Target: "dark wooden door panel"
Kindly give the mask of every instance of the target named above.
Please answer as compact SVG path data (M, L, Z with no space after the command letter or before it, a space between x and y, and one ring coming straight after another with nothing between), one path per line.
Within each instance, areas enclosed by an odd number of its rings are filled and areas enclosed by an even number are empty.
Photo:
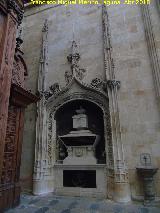
M8 119L6 136L5 143L3 162L1 181L1 189L2 197L1 195L2 203L2 208L11 207L18 204L19 203L20 193L19 175L20 167L21 148L22 140L23 120L23 111L22 109L17 107L18 106L9 106L8 115Z

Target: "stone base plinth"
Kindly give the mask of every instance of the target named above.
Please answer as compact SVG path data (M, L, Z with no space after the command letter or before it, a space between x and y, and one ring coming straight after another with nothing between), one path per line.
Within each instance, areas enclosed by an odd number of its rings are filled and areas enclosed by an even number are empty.
M88 197L92 197L105 198L106 196L107 187L106 182L106 165L101 165L103 164L97 165L61 165L57 164L54 166L55 176L55 183L54 181L55 189L55 193L58 195L78 196ZM89 171L94 170L96 171L96 187L94 188L73 187L64 187L63 184L63 171L66 170L85 170Z
M35 195L39 195L52 192L54 191L53 184L53 176L51 180L45 179L34 179L33 182L33 194Z
M131 197L129 183L114 183L114 195L113 197L114 201L119 202L129 202L131 201Z

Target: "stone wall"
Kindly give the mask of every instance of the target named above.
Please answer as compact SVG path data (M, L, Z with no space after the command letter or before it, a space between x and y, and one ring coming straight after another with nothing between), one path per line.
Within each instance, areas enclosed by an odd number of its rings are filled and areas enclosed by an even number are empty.
M116 78L121 81L121 88L119 91L119 98L120 116L122 132L122 141L124 145L126 161L129 169L129 176L132 196L141 195L142 191L139 181L137 177L135 167L140 163L140 153L150 153L153 159L152 160L153 164L159 167L159 159L158 154L160 150L159 142L160 134L159 130L160 120L158 106L156 98L154 82L151 68L151 64L148 52L141 12L140 6L126 6L108 7L111 28L113 51L113 57L115 61L115 66ZM158 18L154 2L150 6L154 19ZM156 21L153 20L153 29L156 29L156 36L160 35L160 29L156 25ZM156 181L159 185L159 174L156 175ZM156 187L157 195L160 194L159 187ZM159 49L158 44L157 47Z
M129 171L129 179L132 196L135 197L142 194L142 188L136 174L136 167L140 161L140 154L145 152L150 153L152 157L152 161L155 166L160 167L160 159L159 155L160 151L159 141L160 135L159 127L160 123L160 119L158 105L156 95L151 63L149 55L142 17L141 9L139 5L114 5L107 7L110 23L111 39L113 50L113 58L115 66L116 79L121 81L121 87L118 93L118 97L120 113L120 118L122 134L122 140L124 147L126 160ZM47 88L53 83L58 82L61 86L65 85L64 73L70 69L67 59L67 55L70 54L73 39L78 43L81 56L80 66L86 69L86 74L84 80L88 84L93 78L97 77L103 80L105 79L104 59L103 50L102 13L102 9L101 5L76 5L72 6L56 5L49 6L45 6L26 8L25 17L23 25L24 42L23 49L25 53L25 57L28 67L29 76L27 80L27 86L36 92L37 84L37 79L41 47L42 27L47 17L49 24L48 40L49 50L49 58L47 78ZM34 158L35 128L36 110L36 106L30 106L26 112L24 138L22 159L21 174L22 185L25 190L31 190L32 186L32 178ZM159 15L154 0L149 7L152 21L158 55L159 57L159 47L160 29L158 25ZM156 176L156 184L158 184L156 193L160 196L160 181L159 183L160 175L159 172Z

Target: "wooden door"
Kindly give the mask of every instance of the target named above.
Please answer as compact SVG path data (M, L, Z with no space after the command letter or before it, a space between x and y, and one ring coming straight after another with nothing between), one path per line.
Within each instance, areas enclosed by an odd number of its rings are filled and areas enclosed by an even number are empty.
M2 209L12 207L18 204L19 203L20 193L20 188L19 179L20 169L21 149L22 142L23 126L23 118L24 114L23 112L23 108L22 108L15 106L9 106L8 115L7 132L6 130L5 146L4 150L3 163L1 181L1 203L0 205Z

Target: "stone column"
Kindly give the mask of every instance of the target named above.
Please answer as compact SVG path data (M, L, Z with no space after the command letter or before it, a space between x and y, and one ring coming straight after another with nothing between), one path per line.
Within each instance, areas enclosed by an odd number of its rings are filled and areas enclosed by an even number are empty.
M120 87L120 81L117 81L116 78L114 70L114 65L112 56L111 35L110 36L109 21L106 7L104 4L102 7L102 25L103 29L104 51L104 62L106 77L108 91L109 103L110 112L111 126L112 135L113 155L113 159L114 164L113 166L114 172L113 170L114 178L114 187L113 198L115 201L122 202L126 202L130 201L130 190L128 180L128 174L127 169L125 163L123 147L123 145L121 137L121 131L119 113L118 98L118 90Z
M47 116L45 102L46 81L46 73L48 69L48 23L46 19L42 31L42 46L40 58L39 68L38 87L38 91L41 98L39 102L37 104L37 114L36 129L36 133L35 154L34 172L33 183L33 193L36 194L40 194L52 191L52 188L48 185L48 181L46 179L48 168L48 154L47 133Z

